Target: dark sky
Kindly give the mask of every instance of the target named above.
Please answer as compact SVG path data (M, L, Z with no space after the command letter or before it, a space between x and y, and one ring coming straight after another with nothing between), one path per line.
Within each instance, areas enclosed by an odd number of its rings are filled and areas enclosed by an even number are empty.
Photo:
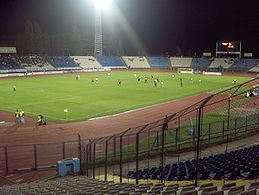
M243 44L243 51L252 51L258 58L259 54L259 0L114 0L114 2L124 16L130 27L135 33L151 55L158 55L168 51L172 56L177 45L187 54L187 50L195 51L199 54L203 51L215 52L215 42L218 40L241 40ZM17 34L23 32L25 19L36 20L40 25L43 32L50 33L69 32L74 24L78 26L82 32L93 32L94 28L93 24L94 20L94 11L91 0L0 0L0 20L1 22L0 35L6 35L10 39L14 39ZM135 45L129 37L129 33L125 32L122 26L122 20L113 14L104 13L104 27L109 35L115 39L121 39L124 45L126 52L131 53ZM0 39L0 43L6 41Z

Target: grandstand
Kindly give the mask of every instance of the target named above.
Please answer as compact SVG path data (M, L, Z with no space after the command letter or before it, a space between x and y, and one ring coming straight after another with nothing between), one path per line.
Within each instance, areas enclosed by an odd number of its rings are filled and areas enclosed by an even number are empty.
M151 67L151 68L158 69L166 69L170 68L170 66L169 59L166 57L149 57L147 58L149 63Z
M71 56L71 57L73 60L75 62L81 67L84 69L98 69L102 68L102 65L97 61L95 57L91 56Z
M245 72L257 65L259 64L259 59L239 59L241 60L237 60L235 64L232 65L229 69L233 71L238 71L243 72L241 71Z
M166 57L155 57L133 56L124 56L120 57L114 56L99 56L96 58L92 56L43 56L37 55L23 56L15 55L17 56L10 55L6 56L0 56L0 70L5 71L5 72L18 70L29 71L43 71L60 70L64 69L68 70L79 69L101 69L105 68L120 69L124 69L128 68L133 69L170 69L170 67L175 68L192 68L196 69L201 70L207 69L211 71L220 71L226 70L238 72L259 72L258 68L259 64L259 59L246 59L224 58L207 58L203 57L201 58L179 57L170 57L170 60Z
M16 63L15 56L1 56L0 54L0 70L8 70L23 69L23 68L17 61Z
M219 68L219 69L223 68L221 69L227 69L231 67L235 62L235 60L231 58L214 58L214 59L209 66L209 68L215 69Z
M211 59L210 58L206 58L205 57L201 58L193 58L191 65L192 68L197 69L207 69L207 68L210 64L211 63Z
M15 56L15 61L19 64L24 68L27 70L32 71L52 70L55 68L49 64L45 59L46 58L36 55L32 55L30 56Z
M4 194L8 195L15 194L40 194L44 195L51 194L68 194L87 195L98 194L115 195L113 194L128 195L130 194L135 195L150 194L154 195L157 194L166 195L173 194L194 195L201 194L203 195L213 193L233 195L235 194L239 194L243 195L248 194L255 195L259 193L259 182L251 182L248 186L240 185L238 186L235 182L227 183L220 187L216 186L212 183L204 183L197 187L191 184L186 184L181 187L178 183L166 185L162 183L153 184L151 183L133 184L119 183L115 183L111 181L101 181L93 179L83 176L73 176L75 177L68 176L68 177L52 179L47 181L39 181L26 184L17 184L10 186L6 186L0 187L0 194Z
M122 59L120 57L114 56L98 56L97 58L100 63L104 67L115 69L127 68L126 67L126 66Z
M70 57L66 56L50 56L46 58L48 59L47 60L53 67L58 68L64 69L67 68L79 68L79 67Z
M244 178L252 180L258 176L258 163L257 161L259 157L259 145L251 147L229 152L227 153L219 154L201 158L200 160L199 173L199 179L206 180L210 178L218 180L225 178L231 180L235 180L238 178ZM164 179L169 180L176 180L180 181L187 180L195 180L195 170L196 160L193 159L182 162L174 163L165 165L164 170ZM138 177L141 179L160 179L161 171L161 167L151 167L143 170L139 170ZM134 178L136 177L136 171L131 171L127 173L127 177Z
M192 58L188 57L170 57L170 61L173 68L177 68L180 67L178 68L185 67L189 67L187 68L191 67L192 62Z
M146 57L142 56L122 56L122 58L126 64L128 68L132 69L136 68L134 69L149 69L150 67L150 66Z
M255 67L251 68L248 72L250 72L259 73L259 65L258 63Z

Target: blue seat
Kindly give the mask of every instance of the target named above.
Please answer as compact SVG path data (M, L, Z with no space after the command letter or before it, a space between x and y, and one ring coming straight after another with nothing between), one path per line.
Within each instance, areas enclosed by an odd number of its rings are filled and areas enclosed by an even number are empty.
M255 178L259 175L258 170L259 149L259 145L251 147L229 152L223 154L219 154L206 157L199 159L198 175L199 179L207 179L211 178L219 180L223 178L234 180L240 177L251 179ZM183 162L168 164L163 168L164 174L164 179L168 180L172 180L176 179L181 181L184 180L191 180L195 179L196 174L195 170L196 160L189 160ZM151 169L147 168L139 173L142 173L141 177L145 178L160 179L162 167L152 167ZM131 171L128 175L132 175Z
M151 67L156 68L169 68L171 66L169 62L169 59L166 57L149 57L147 58Z
M119 57L115 56L98 56L97 58L99 62L100 62L102 66L107 67L126 67L126 65L123 60Z

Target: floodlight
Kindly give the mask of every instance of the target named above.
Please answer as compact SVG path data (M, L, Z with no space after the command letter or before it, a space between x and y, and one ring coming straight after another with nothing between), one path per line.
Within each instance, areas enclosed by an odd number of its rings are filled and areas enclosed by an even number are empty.
M93 0L94 4L96 8L96 9L105 10L109 9L111 5L111 0Z

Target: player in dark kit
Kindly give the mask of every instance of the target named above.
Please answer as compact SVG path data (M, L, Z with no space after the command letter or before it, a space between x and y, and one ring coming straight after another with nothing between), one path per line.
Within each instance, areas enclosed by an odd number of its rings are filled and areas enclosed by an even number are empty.
M118 84L121 88L121 82L122 84L121 80L118 80Z
M157 87L157 80L155 78L154 83L154 87Z
M180 84L182 88L183 86L183 81L181 77L180 79Z

